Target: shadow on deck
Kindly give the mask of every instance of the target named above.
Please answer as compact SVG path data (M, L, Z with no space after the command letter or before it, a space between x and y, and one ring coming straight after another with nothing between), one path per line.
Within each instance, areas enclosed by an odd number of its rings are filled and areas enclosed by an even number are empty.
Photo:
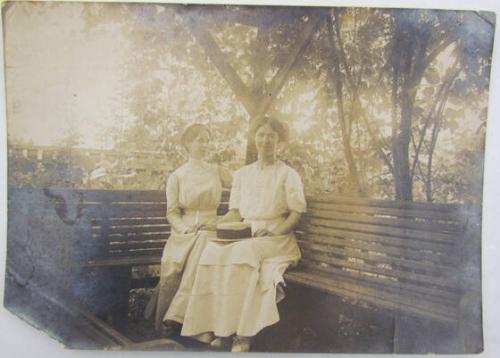
M263 330L256 336L252 349L255 352L304 352L317 353L321 352L352 353L393 353L394 320L386 315L370 310L353 309L352 306L330 295L289 284L287 288L287 297L278 305L281 319L278 323ZM142 318L144 309L151 292L147 289L131 290L128 318L124 325L115 327L134 342L140 342L123 348L134 350L168 350L209 351L229 351L229 345L221 349L216 349L189 338L177 336L166 339L161 332L155 331L153 322ZM318 305L305 305L312 300Z

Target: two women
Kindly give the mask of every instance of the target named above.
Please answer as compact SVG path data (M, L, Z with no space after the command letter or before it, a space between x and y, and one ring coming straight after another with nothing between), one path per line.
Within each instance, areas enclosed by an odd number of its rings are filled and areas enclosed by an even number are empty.
M258 153L257 161L238 170L234 176L230 199L229 212L218 222L243 220L251 224L253 238L231 243L223 243L209 240L212 236L208 235L200 255L196 257L196 272L191 282L191 291L181 299L185 304L172 319L183 324L181 334L205 341L213 340L213 345L217 345L221 337L233 337L232 352L248 351L253 337L262 329L279 321L277 302L284 297L282 287L284 271L300 259L300 252L293 234L293 230L306 208L306 204L301 180L297 172L276 158L276 153L279 143L287 139L287 127L276 119L264 118L254 125L253 132Z

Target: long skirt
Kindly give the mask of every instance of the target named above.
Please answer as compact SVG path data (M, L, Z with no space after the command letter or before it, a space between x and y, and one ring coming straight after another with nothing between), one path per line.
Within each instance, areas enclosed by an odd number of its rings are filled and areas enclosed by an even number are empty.
M288 267L297 263L300 258L300 251L293 234L277 236L253 238L231 243L221 243L217 241L209 241L200 258L191 292L188 298L183 300L186 304L184 315L177 320L184 322L181 335L195 337L205 333L211 333L220 337L226 337L235 334L243 336L254 336L262 329L279 321L277 303L285 296L280 283L284 283L283 274Z
M164 248L161 260L160 279L146 308L145 313L145 318L154 318L155 326L157 330L161 329L163 321L167 319L166 314L181 286L183 292L188 289L188 281L183 278L186 273L188 273L188 277L193 276L192 272L195 270L201 253L205 247L209 238L216 234L206 231L200 231L196 233L184 234L172 233Z
M216 232L201 232L187 259L186 263L179 286L164 317L164 319L175 321L180 323L184 323L184 316L186 309L192 290L196 275L197 267L201 256L207 244L212 238L216 238Z

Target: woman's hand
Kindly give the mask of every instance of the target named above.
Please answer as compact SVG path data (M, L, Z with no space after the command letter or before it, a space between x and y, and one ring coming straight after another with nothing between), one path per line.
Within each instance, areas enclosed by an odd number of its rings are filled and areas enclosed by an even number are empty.
M217 228L215 224L204 224L199 227L199 230L212 231L216 231Z
M231 209L223 216L218 219L216 223L233 222L241 221L242 219L241 215L240 214L239 209Z
M271 231L268 230L264 228L260 229L258 229L253 235L253 237L258 237L271 236L275 236L275 234Z
M197 224L195 225L191 225L186 228L183 233L186 234L197 233L200 229L202 225L201 224Z
M290 233L298 223L300 219L301 215L301 213L293 211L291 211L285 221L284 221L274 229L275 236L276 235L282 235Z

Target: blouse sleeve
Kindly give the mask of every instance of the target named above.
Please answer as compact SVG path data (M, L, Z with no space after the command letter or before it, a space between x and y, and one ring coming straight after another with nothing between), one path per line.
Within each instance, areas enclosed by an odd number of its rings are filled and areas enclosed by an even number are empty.
M173 172L167 179L166 189L167 209L167 215L179 208L179 184L178 177Z
M219 166L217 167L222 186L225 188L231 188L232 184L233 176L231 171L221 166Z
M167 205L166 215L169 222L178 232L184 232L187 230L187 226L183 222L181 218L181 212L179 204L179 178L173 172L167 179L166 191Z
M234 174L231 188L229 204L229 210L235 209L239 209L240 207L240 191L241 179L240 170L237 170Z
M285 185L286 197L287 206L289 210L295 211L301 213L305 212L307 207L304 192L302 181L298 173L294 170L291 167L288 172Z

